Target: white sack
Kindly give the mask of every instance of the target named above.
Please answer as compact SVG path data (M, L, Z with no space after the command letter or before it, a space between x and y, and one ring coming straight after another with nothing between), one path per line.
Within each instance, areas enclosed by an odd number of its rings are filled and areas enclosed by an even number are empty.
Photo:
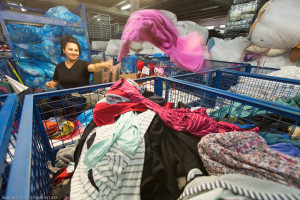
M162 50L156 47L154 47L153 54L160 53L163 55L165 54Z
M169 11L165 10L159 10L159 13L163 15L164 15L174 26L177 21L177 16L173 13Z
M138 53L141 54L153 55L154 49L143 49L143 50Z
M295 66L300 67L300 61L293 63L290 61L289 56L290 51L288 51L283 54L279 56L273 57L262 58L260 61L261 63L256 62L258 61L248 62L252 65L257 66L269 67L274 68L281 68L285 66Z
M200 25L194 22L190 21L179 21L175 23L175 28L176 28L178 32L178 36L180 37L189 33L196 31L202 36L203 36L203 41L201 41L202 46L203 45L206 45L208 36L208 29L203 27Z
M138 42L132 41L130 45L130 49L134 51L141 51L142 49L142 42Z
M142 43L142 49L154 49L155 46L149 42L145 41Z
M121 42L121 40L117 39L111 39L108 43L108 45L106 49L106 53L110 55L116 55L114 56L118 55L119 50Z
M106 50L109 42L107 41L92 41L91 50L104 51Z
M252 33L251 38L251 42L261 47L283 49L291 49L296 46L300 43L300 0L276 0L269 5L260 20L255 27Z
M215 44L210 51L211 56L212 60L224 61L231 62L241 62L241 58L244 50L247 46L249 42L245 37L238 37L232 40L225 40L218 38L213 38L215 42Z

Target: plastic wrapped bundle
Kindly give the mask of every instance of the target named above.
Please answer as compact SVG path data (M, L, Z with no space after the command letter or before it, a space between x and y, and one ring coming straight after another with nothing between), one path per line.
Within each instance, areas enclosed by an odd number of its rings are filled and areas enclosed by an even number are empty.
M45 71L45 74L46 78L52 79L53 77L54 72L56 67L57 66L53 64L48 62L42 62L36 61L35 63L37 66Z
M64 26L62 35L84 35L85 33L85 32L84 28L70 27L65 27Z
M37 27L28 25L23 25L12 23L7 26L8 33L9 31L10 39L15 43L33 42L37 42L37 43L42 41L43 33L43 32L42 28Z
M56 64L58 64L60 60L60 53L59 49L57 45L51 41L47 40L45 40L40 44L38 44L32 45L29 49L30 54L34 57L34 59L38 61L49 62Z
M26 86L31 87L39 88L43 88L45 87L45 83L46 81L45 77L34 76L26 75L25 76L25 80L24 82Z
M46 35L50 32L52 32L53 35L57 37L63 36L62 35L64 28L65 27L54 25L50 25L46 24L42 29L43 29L44 35Z
M19 61L27 61L27 62L31 60L32 60L32 58L28 51L28 49L18 48L20 47L15 47L15 50L17 55L19 59Z
M60 41L61 37L57 36L54 35L52 31L51 31L47 33L46 33L42 39L44 41L50 41L58 45L60 44Z
M80 22L81 20L82 19L78 16L70 12L66 7L62 6L58 6L56 7L50 8L45 14L44 16L47 17L52 18L61 19L70 23Z
M27 75L34 76L45 77L45 71L37 65L33 63L25 62L19 62L20 69Z
M89 49L89 48L86 37L85 36L75 35L71 35L77 39L81 48L81 50L84 50Z
M87 50L85 50L81 52L81 54L80 59L83 60L88 61L89 63L89 58Z

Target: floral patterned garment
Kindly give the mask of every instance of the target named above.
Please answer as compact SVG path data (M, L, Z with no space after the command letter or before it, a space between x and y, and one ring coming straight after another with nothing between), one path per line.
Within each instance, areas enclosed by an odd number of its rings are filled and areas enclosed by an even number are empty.
M200 155L207 170L210 175L220 175L234 173L238 173L248 175L254 177L275 181L289 186L291 185L300 188L300 158L289 156L269 148L264 139L256 133L252 132L227 132L225 133L214 133L204 136L198 144L198 150Z

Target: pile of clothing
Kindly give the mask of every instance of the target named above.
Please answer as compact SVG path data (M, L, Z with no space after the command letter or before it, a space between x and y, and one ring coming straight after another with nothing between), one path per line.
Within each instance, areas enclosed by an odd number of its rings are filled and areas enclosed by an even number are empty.
M86 128L79 142L67 150L61 149L60 151L72 152L70 160L62 158L61 154L57 154L56 164L64 162L64 166L58 164L55 169L61 169L52 177L52 195L62 199L66 198L77 199L168 199L188 199L193 197L201 199L234 198L255 199L266 196L272 199L288 198L293 199L300 199L300 181L299 176L300 158L295 156L282 153L278 149L274 150L264 138L270 137L269 133L259 133L259 129L254 127L249 130L245 130L234 124L215 120L207 115L206 109L202 107L192 111L183 104L179 104L178 108L174 110L174 104L168 102L151 92L144 90L132 80L126 79L118 80L97 104L93 113L93 119ZM278 141L299 147L299 142L286 138ZM263 185L268 185L268 189L261 189Z

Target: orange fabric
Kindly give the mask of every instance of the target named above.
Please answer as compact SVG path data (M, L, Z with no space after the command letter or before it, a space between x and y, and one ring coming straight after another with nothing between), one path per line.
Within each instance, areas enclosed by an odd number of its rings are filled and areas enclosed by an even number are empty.
M297 48L300 48L300 42L297 46Z
M293 48L290 52L290 53L289 57L291 62L293 63L299 60L300 60L300 48Z
M48 121L46 121L44 119L43 124L46 131L47 135L51 135L56 132L58 131L58 127L57 123Z

